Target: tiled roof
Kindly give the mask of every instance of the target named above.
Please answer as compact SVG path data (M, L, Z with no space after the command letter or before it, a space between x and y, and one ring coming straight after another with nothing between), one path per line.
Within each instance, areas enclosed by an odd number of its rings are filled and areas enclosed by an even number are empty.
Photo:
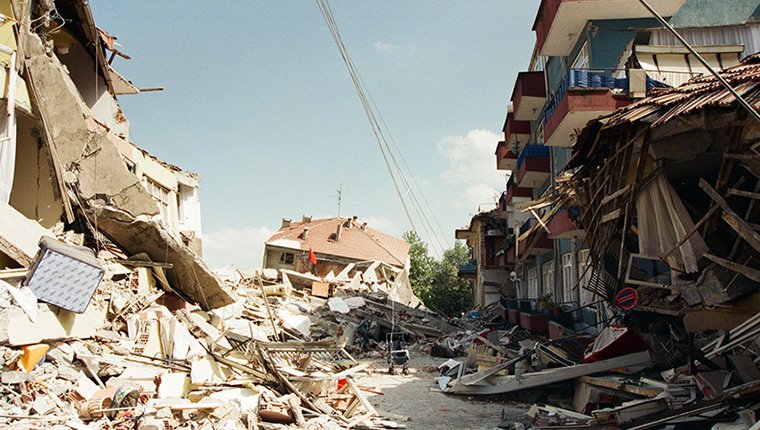
M353 226L348 228L350 218L329 218L302 222L294 222L288 227L282 228L266 241L266 245L276 246L303 251L307 251L311 248L316 254L328 255L370 261L378 260L396 266L404 266L408 257L409 245L404 241L380 232L369 227L362 229L361 222L353 221ZM335 236L339 224L344 224L340 239L336 241ZM305 228L309 228L306 240L302 237Z

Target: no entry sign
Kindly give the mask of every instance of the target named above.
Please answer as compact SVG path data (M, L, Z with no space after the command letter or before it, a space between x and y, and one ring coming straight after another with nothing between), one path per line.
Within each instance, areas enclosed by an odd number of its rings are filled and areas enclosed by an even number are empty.
M626 287L620 291L617 295L615 299L615 304L623 310L627 311L633 308L637 304L638 300L638 294L636 290L630 287Z

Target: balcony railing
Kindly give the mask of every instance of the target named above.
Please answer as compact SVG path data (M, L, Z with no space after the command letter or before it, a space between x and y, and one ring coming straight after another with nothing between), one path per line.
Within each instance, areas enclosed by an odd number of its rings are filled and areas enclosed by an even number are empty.
M544 122L547 123L560 103L567 94L568 90L573 89L582 89L605 88L613 90L619 90L620 93L628 93L629 87L629 80L626 70L612 69L603 70L577 69L570 69L567 72L561 84L549 99L544 112ZM646 79L646 88L647 92L654 88L663 88L668 86L647 76Z
M550 147L542 145L526 145L519 154L516 167L516 170L520 170L521 167L525 160L532 157L550 156Z

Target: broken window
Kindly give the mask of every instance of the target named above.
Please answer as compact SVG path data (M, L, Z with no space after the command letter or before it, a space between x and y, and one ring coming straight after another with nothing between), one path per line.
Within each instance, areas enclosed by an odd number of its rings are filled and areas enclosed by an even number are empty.
M280 263L287 264L293 264L294 262L294 254L292 253L285 252L280 255Z
M128 171L131 173L136 174L136 165L134 162L124 159Z
M671 285L671 272L669 267L660 259L643 256L639 254L631 254L629 260L629 266L625 282L631 284L654 286L664 286Z
M168 225L172 225L169 221L169 195L170 191L166 188L148 178L145 178L145 186L151 195L158 203L161 215Z

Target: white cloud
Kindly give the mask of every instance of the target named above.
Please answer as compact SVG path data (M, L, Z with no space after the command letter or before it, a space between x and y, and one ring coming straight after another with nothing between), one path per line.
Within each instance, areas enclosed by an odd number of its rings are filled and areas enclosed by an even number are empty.
M366 222L370 228L374 229L386 234L394 236L400 237L400 233L398 229L394 223L390 218L382 216L380 217L370 216L365 218L359 218L359 222Z
M496 170L495 148L501 136L483 129L470 130L465 136L447 136L437 143L438 152L449 162L449 168L443 171L443 179L450 183L466 184L483 183L489 184L493 183L498 184L503 181L503 173Z
M389 54L398 52L403 50L405 47L386 42L380 41L376 41L378 42L373 43L373 47L378 51L383 53L387 53Z
M203 251L204 259L211 268L220 268L229 264L233 264L240 269L248 270L262 266L264 243L274 232L266 227L248 227L239 229L233 228L223 228L217 231L203 234Z
M467 187L464 193L464 200L469 208L481 208L483 211L493 209L498 201L498 197L500 194L500 189L483 183L479 183L468 187ZM496 197L497 201L494 201L494 197Z
M501 136L485 129L470 130L464 135L443 137L437 144L438 151L448 162L448 167L442 173L442 178L445 183L462 186L461 202L474 210L483 204L483 210L488 207L494 196L499 194L505 187L505 173L497 170L494 152L497 144Z

